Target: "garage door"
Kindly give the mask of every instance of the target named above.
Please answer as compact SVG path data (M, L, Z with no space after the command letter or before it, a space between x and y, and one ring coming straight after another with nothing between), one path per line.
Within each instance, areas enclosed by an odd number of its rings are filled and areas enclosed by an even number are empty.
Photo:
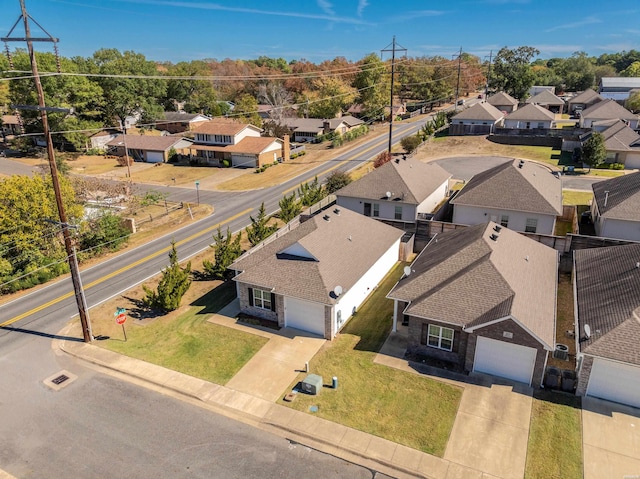
M629 365L601 359L594 359L587 390L587 395L640 408L640 367L637 367Z
M474 366L474 371L485 373L525 383L530 385L533 373L537 351L531 348L482 337L478 337L476 347Z
M285 298L285 324L286 326L317 334L324 337L324 305L310 302L293 298Z
M146 162L151 163L162 163L164 160L163 152L148 151L146 155Z
M256 167L257 165L256 156L248 155L236 154L232 154L232 166L237 167Z
M625 168L630 169L640 169L640 154L638 154L628 153L625 160Z

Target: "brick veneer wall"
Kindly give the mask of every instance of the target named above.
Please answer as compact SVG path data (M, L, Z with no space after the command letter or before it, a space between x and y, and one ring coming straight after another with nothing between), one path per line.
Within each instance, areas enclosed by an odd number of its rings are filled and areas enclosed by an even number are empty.
M467 345L467 333L463 332L461 327L426 319L411 316L409 319L409 325L407 351L411 354L420 354L442 360L462 365L464 364L465 353ZM448 328L454 330L454 334L453 351L448 351L439 349L421 343L422 331L423 325L431 324ZM399 307L399 314L403 309Z
M259 308L250 305L249 298L249 288L264 289L264 287L261 287L250 284L243 283L239 283L239 294L240 310L245 313L250 315L269 320L276 321L280 327L284 325L284 298L280 295L276 295L276 311L272 311Z
M577 384L576 395L581 396L585 396L594 360L593 356L588 356L584 355L582 359L578 375L578 380Z

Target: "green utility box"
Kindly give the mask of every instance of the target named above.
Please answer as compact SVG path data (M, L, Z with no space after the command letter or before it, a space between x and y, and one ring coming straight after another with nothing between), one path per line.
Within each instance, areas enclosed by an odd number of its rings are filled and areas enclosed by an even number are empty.
M323 387L323 380L321 376L314 374L309 374L302 382L302 391L308 394L317 395Z

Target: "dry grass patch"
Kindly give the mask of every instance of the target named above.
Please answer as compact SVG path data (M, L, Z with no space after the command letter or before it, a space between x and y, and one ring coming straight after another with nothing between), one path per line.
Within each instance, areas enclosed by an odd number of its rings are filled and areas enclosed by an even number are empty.
M593 192L589 191L563 190L563 205L589 205L593 197Z

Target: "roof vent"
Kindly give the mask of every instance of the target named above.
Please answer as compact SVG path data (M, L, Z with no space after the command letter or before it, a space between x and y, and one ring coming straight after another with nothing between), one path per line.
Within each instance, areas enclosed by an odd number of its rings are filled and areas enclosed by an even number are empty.
M399 164L400 162L400 160L401 159L397 158L394 160L396 164Z
M635 267L637 268L635 269L640 269L640 262L636 262Z
M387 191L385 195L387 199L391 198L392 194L390 191Z
M497 241L497 240L499 236L496 234L491 234L490 237L491 240L496 241Z
M502 229L502 226L496 224L493 229L496 233L500 233Z
M340 209L338 208L336 208L332 211L338 216L340 215Z
M324 214L323 219L329 222L330 221L330 217L329 215L325 215Z
M518 166L518 168L522 169L525 163L524 160L520 160Z
M607 205L609 194L609 190L606 190L605 192L604 207L608 206Z

